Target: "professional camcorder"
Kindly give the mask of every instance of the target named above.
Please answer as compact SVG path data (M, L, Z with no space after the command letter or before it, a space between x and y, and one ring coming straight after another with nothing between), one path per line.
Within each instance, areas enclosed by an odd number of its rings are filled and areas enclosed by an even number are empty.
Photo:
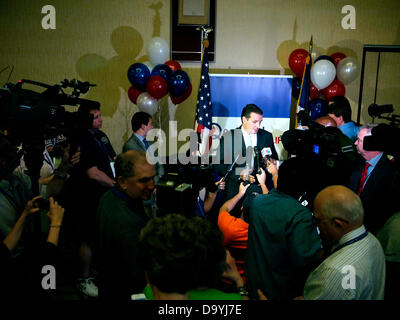
M282 138L282 143L286 151L291 155L295 155L302 158L319 163L326 172L333 179L347 179L350 172L356 168L360 159L353 142L336 127L325 127L311 120L307 125L309 129L305 130L295 129L291 129L283 133ZM338 175L344 175L341 177ZM338 180L337 182L343 182Z
M0 129L5 130L15 139L22 141L30 137L43 137L45 134L49 135L63 133L67 133L77 129L86 128L90 127L93 119L91 115L77 113L66 111L63 105L74 106L90 105L97 106L100 104L94 101L78 98L79 94L87 91L89 87L93 85L86 82L84 83L77 80L69 81L65 79L60 85L55 85L51 86L43 83L23 79L14 84L8 83L5 87L0 89ZM45 90L38 92L23 88L23 84L30 84ZM62 91L67 87L73 88L72 94L68 95Z
M28 172L33 182L32 189L34 195L39 193L37 183L43 162L43 153L45 146L44 142L46 138L53 137L62 134L70 140L72 152L77 147L76 143L72 146L80 135L81 130L86 130L91 127L93 120L93 115L86 113L66 111L64 106L85 107L99 108L99 102L79 98L80 93L86 93L93 84L76 80L64 80L60 84L50 85L35 81L23 79L14 84L8 83L5 87L0 89L0 130L7 132L8 138L16 145L22 145L22 151L19 156L23 155ZM62 90L66 88L74 89L71 94L67 94ZM29 84L38 90L37 92L24 87Z
M389 154L400 153L399 140L400 142L400 129L392 125L382 123L371 129L371 136L364 136L363 149L370 151L381 151L389 153Z

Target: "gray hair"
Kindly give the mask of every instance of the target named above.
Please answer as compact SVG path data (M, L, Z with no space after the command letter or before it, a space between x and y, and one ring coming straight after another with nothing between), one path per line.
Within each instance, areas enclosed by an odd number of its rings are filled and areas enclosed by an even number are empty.
M371 124L366 124L360 127L360 131L364 129L368 130L367 131L367 135L371 135L371 132L373 128L378 126L378 124L374 124L370 123Z
M126 152L118 155L115 161L115 169L116 177L122 177L127 178L135 176L134 168L134 164L141 161L146 161L146 156L145 152L136 150L130 150Z

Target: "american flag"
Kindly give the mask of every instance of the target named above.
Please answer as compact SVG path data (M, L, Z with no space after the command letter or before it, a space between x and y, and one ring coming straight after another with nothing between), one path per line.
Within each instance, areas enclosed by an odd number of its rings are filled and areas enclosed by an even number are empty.
M197 131L199 138L199 142L200 144L199 149L200 155L202 155L209 151L211 147L211 136L210 136L212 128L212 108L210 88L209 72L208 51L208 47L204 46L203 58L202 61L201 76L199 90L198 94L196 115L195 122L197 126L196 132Z

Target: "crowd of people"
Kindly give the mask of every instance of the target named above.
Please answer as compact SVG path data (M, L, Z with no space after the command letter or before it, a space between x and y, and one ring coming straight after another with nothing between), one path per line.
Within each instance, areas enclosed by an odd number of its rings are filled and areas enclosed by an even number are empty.
M54 266L67 272L80 294L93 299L108 300L154 299L231 300L256 299L285 300L301 299L312 300L370 300L393 299L400 277L400 239L399 235L400 185L398 160L382 150L364 150L364 138L372 135L373 125L357 126L351 121L351 109L346 97L336 97L329 106L327 114L313 122L307 130L325 134L329 137L321 147L321 153L298 149L307 146L296 132L294 140L283 142L288 152L288 159L278 159L271 133L261 128L264 113L257 105L249 104L243 108L240 127L226 132L221 139L217 155L220 164L210 166L211 181L193 188L196 204L191 212L160 212L157 203L157 184L168 168L159 163L151 165L145 155L150 144L146 139L148 132L153 129L152 116L142 111L132 116L132 136L125 142L122 153L116 154L107 135L101 131L102 119L99 107L80 107L79 112L93 115L93 126L82 131L78 141L60 136L47 137L40 180L40 194L33 194L29 172L20 158L21 154L5 133L0 135L0 196L1 276L2 292L9 298L20 298L21 290L27 299L48 298L57 290L43 286L43 266ZM237 159L235 152L237 144L245 161L231 166ZM34 217L41 219L40 231L34 223Z

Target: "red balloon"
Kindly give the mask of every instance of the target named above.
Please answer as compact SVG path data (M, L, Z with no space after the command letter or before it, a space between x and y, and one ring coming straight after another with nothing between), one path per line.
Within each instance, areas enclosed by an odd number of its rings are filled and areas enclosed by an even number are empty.
M326 100L328 101L334 97L337 96L345 96L345 94L346 90L344 85L341 81L336 79L326 88L322 90L322 92Z
M151 76L146 85L146 91L153 97L157 99L160 99L166 95L168 91L168 86L166 81L163 77L158 75L153 75L155 76Z
M174 97L171 95L170 94L171 100L175 105L181 103L189 97L192 91L192 86L190 82L188 89L185 92L185 93L180 96L176 97Z
M289 59L289 65L291 69L298 77L302 78L306 61L307 55L308 57L308 52L304 49L296 49L290 54Z
M169 60L164 63L164 64L169 66L170 68L173 72L179 70L181 70L182 69L180 64L178 64L180 63L174 60Z
M337 65L342 59L346 58L346 55L340 52L336 52L330 55L330 56L334 61L335 67L337 67Z
M137 103L137 100L138 96L143 92L139 90L133 86L131 86L128 90L128 96L131 101L135 104Z
M319 98L320 94L320 90L310 81L310 99L313 100L317 98Z

